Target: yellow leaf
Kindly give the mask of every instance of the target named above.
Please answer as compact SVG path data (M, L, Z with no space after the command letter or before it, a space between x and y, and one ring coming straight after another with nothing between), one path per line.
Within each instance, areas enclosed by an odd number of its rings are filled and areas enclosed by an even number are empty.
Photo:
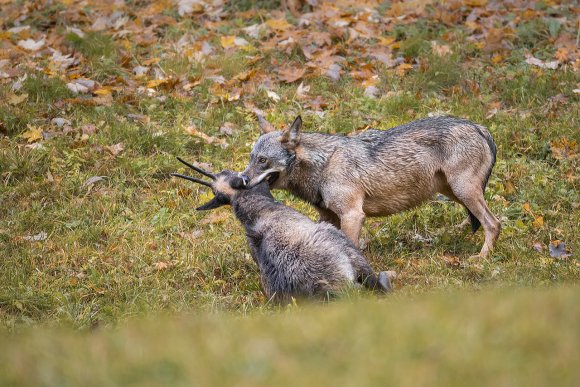
M223 48L227 49L235 46L235 42L236 36L221 36L220 38L220 42Z
M275 30L282 31L288 30L292 25L288 23L285 19L271 19L267 21L266 20L266 25Z
M92 92L95 94L98 95L110 95L112 91L110 87L102 87L104 88L100 88Z
M30 143L43 139L42 132L43 132L41 128L28 125L29 130L28 130L20 135L23 139L24 138Z
M533 213L531 209L530 204L527 202L523 204L522 207L524 210L526 212L533 215Z
M380 36L379 38L378 36L379 43L382 45L388 46L395 42L395 38L391 37L386 37Z
M167 80L165 79L159 79L155 80L151 80L147 83L147 87L150 88L154 88L162 84L167 83Z
M145 66L150 66L156 64L160 61L160 58L156 57L155 57L143 61L142 65Z
M401 77L405 75L405 73L413 67L411 64L405 63L401 63L401 64L397 66L395 70L397 74L397 75L401 76Z
M465 5L471 6L472 7L482 7L486 5L487 4L487 0L467 0L466 2L465 0Z
M493 64L497 64L503 61L504 60L504 56L496 53L492 56L491 61Z
M28 94L23 94L19 95L13 94L9 94L8 97L8 103L12 105L16 105L21 103L28 98Z
M539 228L543 227L544 223L544 218L541 216L540 216L536 218L535 219L532 223L533 227L535 228Z

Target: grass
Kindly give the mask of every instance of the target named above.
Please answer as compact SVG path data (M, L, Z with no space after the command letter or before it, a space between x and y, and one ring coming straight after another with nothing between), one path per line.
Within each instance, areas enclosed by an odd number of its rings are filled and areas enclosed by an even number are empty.
M1 334L0 373L5 385L65 386L70 385L98 386L103 385L238 385L242 386L331 384L347 386L395 384L405 386L430 385L462 386L515 385L543 385L574 386L578 379L577 364L580 358L577 322L580 317L578 286L557 286L522 290L512 289L437 293L419 297L394 296L379 300L356 298L329 305L311 305L290 308L273 314L253 314L247 317L230 314L206 315L182 314L170 316L164 315L130 321L118 328L76 332L60 327L36 327L19 330L18 336Z
M444 27L433 19L400 26L391 32L401 45L394 54L414 58L421 64L401 75L378 64L380 98L365 98L363 88L345 72L338 83L317 75L304 80L327 105L321 118L296 97L296 84L274 84L272 88L282 99L274 103L259 86L245 84L241 100L226 102L212 94L213 81L204 80L185 96L159 86L154 94L128 94L124 89L143 87L147 81L133 78L131 68L155 57L165 75L194 82L208 68L228 80L249 69L271 74L271 63L305 62L300 49L229 54L220 50L220 35L201 28L194 19L185 19L156 31L160 44L143 46L105 31L88 33L84 38L62 31L63 44L84 57L78 75L114 86L112 105L86 105L66 88L66 79L33 68L18 93L27 93L27 100L15 105L0 100L0 347L0 385L234 384L311 384L329 381L344 385L397 383L401 384L488 385L492 384L571 385L576 379L578 305L580 204L577 151L579 116L576 72L570 64L554 70L534 68L524 64L526 50L535 49L535 57L551 59L553 39L566 28L551 20L521 22L514 31L511 50L502 61L490 66L490 55L477 48L461 27ZM210 164L213 170L243 170L258 132L256 118L244 105L244 99L266 111L269 120L280 127L302 113L306 130L346 134L369 125L385 129L441 111L488 125L498 146L498 157L485 196L504 229L490 259L470 264L466 258L480 250L484 235L453 228L465 218L464 208L438 199L416 209L386 218L368 219L362 234L369 244L364 253L374 268L398 271L394 294L381 300L358 289L349 289L336 303L275 308L261 294L258 271L250 257L242 228L227 208L208 214L192 210L210 196L206 189L169 178L169 173L183 170L175 156ZM172 45L189 32L193 37L209 34L216 50L205 63L192 62ZM208 144L183 130L192 125L207 134L227 140L228 148ZM286 192L273 193L281 201L315 218L314 209ZM573 256L563 259L549 257L548 246L554 239L563 241ZM50 136L30 146L22 135L33 127L41 127ZM430 48L431 39L450 46L453 54L439 58ZM65 134L50 121L57 116L70 120L73 130ZM219 27L224 34L237 34L243 19ZM568 143L571 155L558 158L551 145ZM235 133L226 137L218 131L225 121L233 123ZM11 95L10 83L0 83L0 93ZM33 26L49 27L36 12ZM123 150L114 156L109 147L122 143ZM236 9L249 10L253 2L240 2ZM333 43L342 48L349 43L333 36ZM132 80L130 85L114 83L122 77ZM88 136L80 128L95 125ZM148 120L133 119L130 115L146 115ZM500 107L496 114L488 114L492 106Z

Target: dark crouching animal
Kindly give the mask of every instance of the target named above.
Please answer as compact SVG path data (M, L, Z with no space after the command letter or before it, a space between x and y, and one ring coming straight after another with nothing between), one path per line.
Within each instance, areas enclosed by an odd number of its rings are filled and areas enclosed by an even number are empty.
M315 223L306 216L276 201L270 193L268 181L273 175L267 172L256 178L250 187L248 178L238 173L225 170L216 175L201 169L178 158L183 163L213 180L208 182L189 176L178 174L173 175L210 187L215 197L207 203L197 208L197 210L208 210L231 204L235 215L244 226L252 257L260 268L262 286L267 297L279 302L286 302L292 297L302 297L325 296L342 286L356 281L371 289L385 293L391 289L389 272L381 272L377 277L361 253L346 237L341 231L327 223Z
M330 222L341 229L357 247L360 231L366 216L384 216L410 209L431 198L438 192L465 206L474 232L482 225L485 232L485 242L478 256L486 257L494 246L500 232L500 223L487 207L483 194L496 159L496 147L488 129L464 119L449 117L426 118L387 130L369 130L351 137L318 133L301 133L302 120L298 116L291 126L283 132L276 131L259 116L262 132L251 153L249 165L243 173L253 180L265 173L271 174L269 181L272 188L285 189L314 205L318 211L321 219Z

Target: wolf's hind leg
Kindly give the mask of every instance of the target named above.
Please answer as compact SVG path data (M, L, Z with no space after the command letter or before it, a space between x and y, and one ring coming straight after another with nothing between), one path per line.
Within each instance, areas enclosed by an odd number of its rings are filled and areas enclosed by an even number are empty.
M485 233L485 241L478 257L486 258L493 248L501 230L501 224L491 212L486 204L481 186L469 183L469 178L464 178L454 182L449 183L455 195L461 202L473 215L481 224Z

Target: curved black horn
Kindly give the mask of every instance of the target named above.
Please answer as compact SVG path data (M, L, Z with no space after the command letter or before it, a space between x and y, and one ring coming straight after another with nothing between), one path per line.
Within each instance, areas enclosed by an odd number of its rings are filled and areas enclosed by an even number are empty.
M176 158L182 163L200 173L214 180L216 179L216 176L213 174L202 169L187 162L179 157ZM183 176L178 176L181 177Z
M190 181L194 182L210 187L212 187L211 183L192 177L189 176L176 173L171 173L171 176L182 178Z

